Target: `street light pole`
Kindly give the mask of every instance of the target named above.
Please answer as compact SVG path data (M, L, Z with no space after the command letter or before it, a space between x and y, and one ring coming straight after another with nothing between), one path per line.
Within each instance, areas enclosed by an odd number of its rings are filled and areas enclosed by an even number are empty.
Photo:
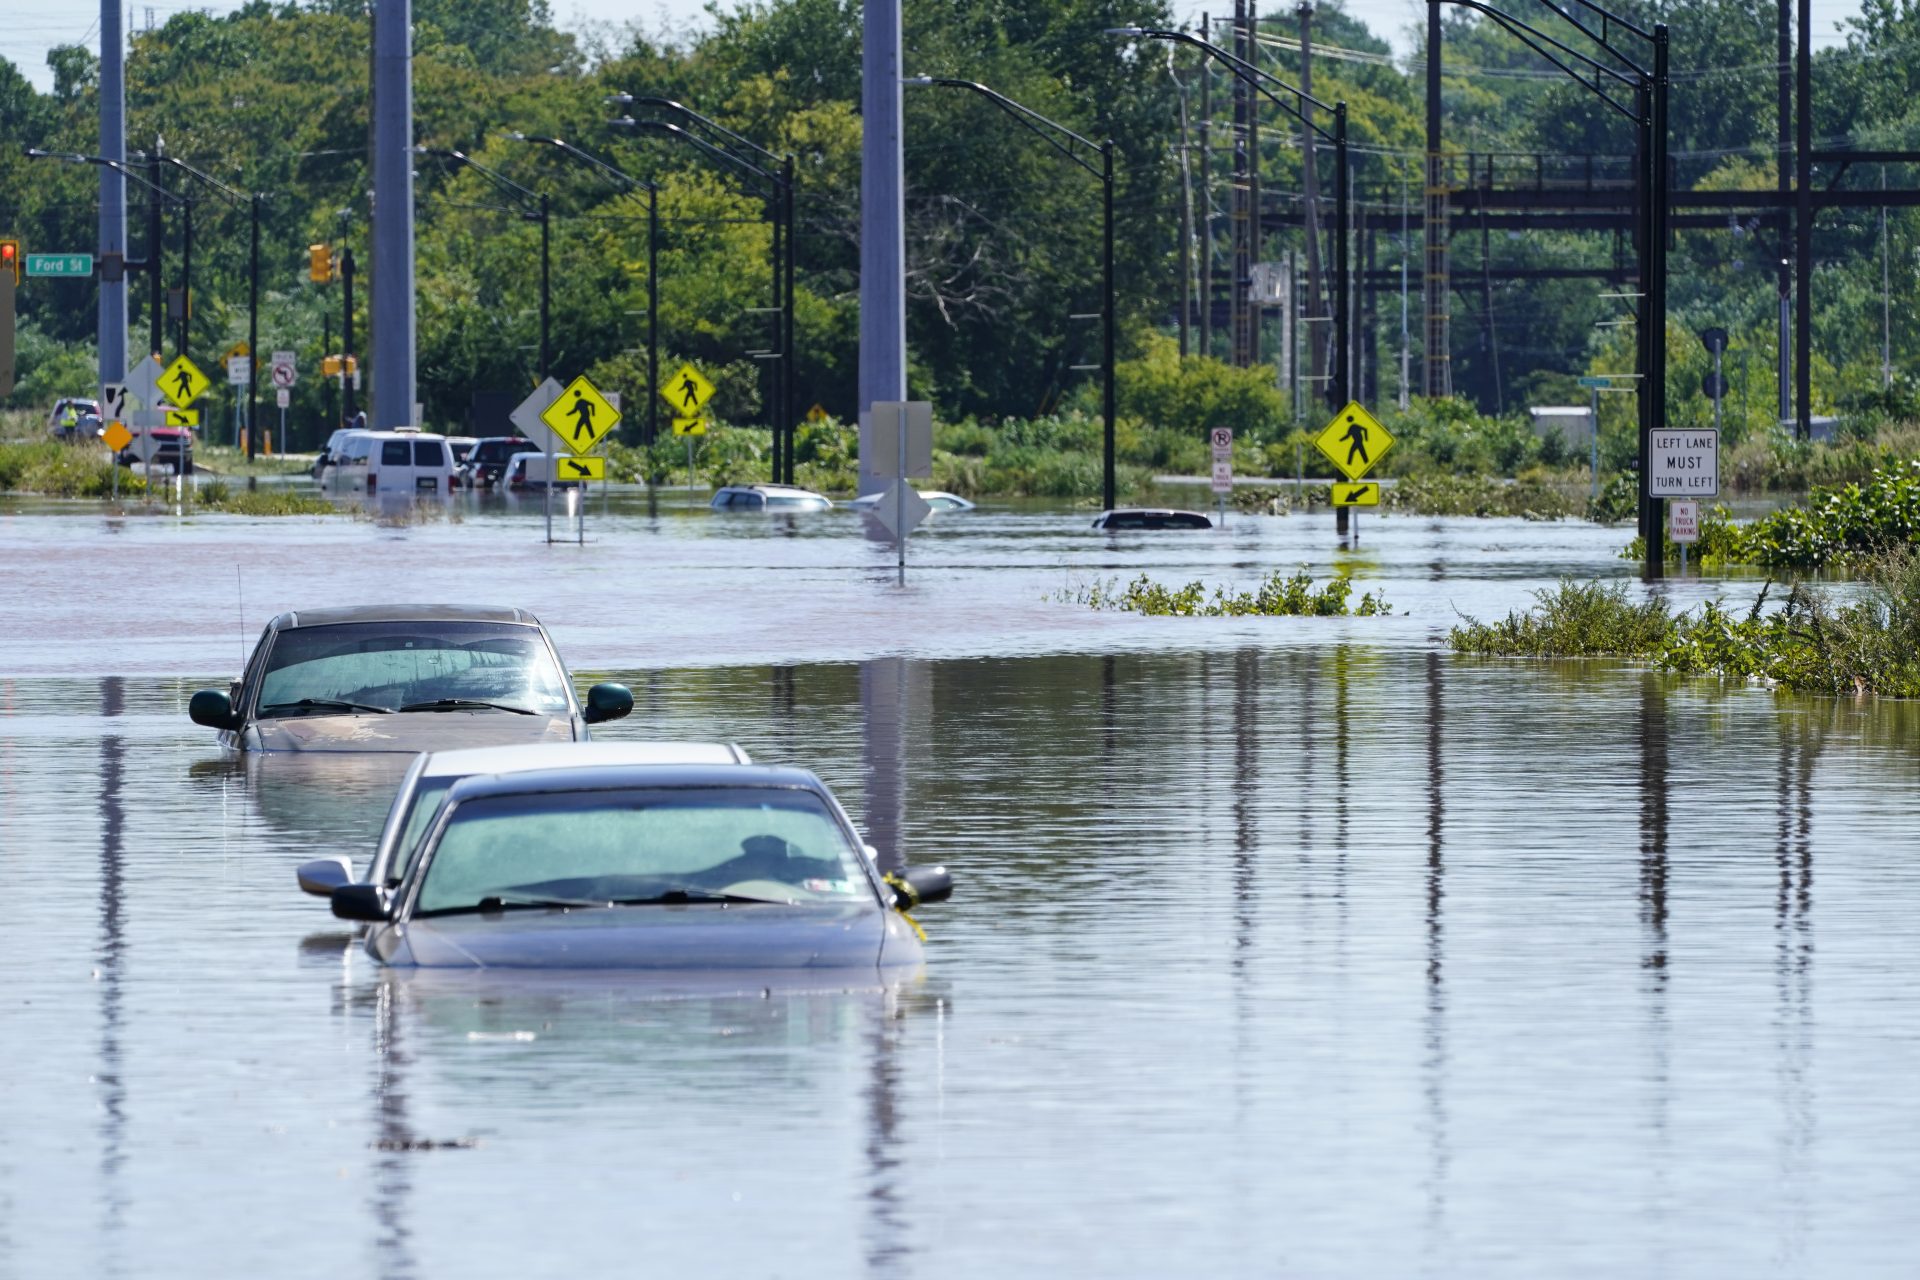
M258 444L256 376L260 366L258 357L259 231L260 194L254 193L249 198L250 228L249 289L249 332L248 347L249 375L247 385L247 457L250 462L255 458ZM284 421L281 448L285 450Z
M541 252L539 307L539 377L543 382L550 372L550 215L549 198L546 193L536 193L457 150L416 146L414 152L453 161L475 171L506 193L522 202L522 218L539 223Z
M1115 381L1117 310L1115 298L1114 147L1110 138L1097 145L1068 127L978 82L948 77L911 77L901 82L909 86L936 86L965 89L981 95L1058 151L1061 155L1103 182L1103 264L1102 283L1103 357L1103 451L1102 494L1103 510L1112 510L1117 499L1116 454L1116 426L1117 404ZM1096 151L1102 159L1097 167L1081 152Z

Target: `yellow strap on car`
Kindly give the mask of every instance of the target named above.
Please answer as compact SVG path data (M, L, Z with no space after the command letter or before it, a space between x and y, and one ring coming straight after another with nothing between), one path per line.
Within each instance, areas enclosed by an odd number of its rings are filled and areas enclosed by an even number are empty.
M923 943L927 941L927 935L922 927L909 912L909 908L919 905L919 895L910 883L896 873L888 872L883 874L883 881L907 901L905 907L895 905L895 909L914 930L917 936Z

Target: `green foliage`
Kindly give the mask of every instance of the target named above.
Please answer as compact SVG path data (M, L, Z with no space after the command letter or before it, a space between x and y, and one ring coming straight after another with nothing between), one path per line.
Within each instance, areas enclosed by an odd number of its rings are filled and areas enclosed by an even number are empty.
M1544 657L1641 656L1655 652L1671 632L1672 620L1660 600L1631 601L1627 582L1579 582L1564 579L1554 588L1535 591L1536 607L1524 613L1510 613L1505 619L1489 624L1467 617L1450 631L1449 643L1456 651L1475 654Z
M1382 423L1398 438L1393 450L1381 461L1381 472L1391 475L1412 475L1426 470L1511 476L1540 459L1541 442L1522 415L1490 416L1479 413L1466 401L1457 397L1446 399L1415 398L1407 411L1382 414Z
M1885 466L1875 470L1864 484L1851 483L1813 492L1805 504L1782 509L1745 524L1737 524L1723 506L1703 513L1697 556L1702 566L1747 565L1801 571L1864 565L1912 546L1920 537L1920 458ZM1643 558L1644 541L1636 537L1622 554L1625 559ZM1666 550L1669 561L1678 561L1678 547L1669 540Z
M1196 580L1176 589L1163 586L1144 574L1118 590L1117 580L1093 584L1072 599L1093 609L1132 612L1150 616L1215 617L1265 616L1376 616L1392 612L1384 596L1367 591L1355 606L1348 606L1353 586L1348 576L1336 576L1317 589L1304 566L1288 577L1278 570L1271 571L1253 592L1233 592L1218 586L1209 597L1204 584Z
M1231 427L1239 437L1250 437L1248 443L1270 439L1284 427L1291 426L1291 407L1275 386L1269 366L1239 368L1203 355L1181 360L1175 339L1164 335L1148 335L1138 358L1118 362L1114 371L1119 414L1150 429L1161 428L1193 440L1204 455L1207 430L1213 427Z
M63 497L108 497L113 492L115 467L104 448L83 444L69 444L49 440L43 441L0 443L0 490ZM123 470L119 477L119 492L123 495L145 492L145 478Z
M321 516L342 514L343 509L321 497L284 486L250 489L234 489L224 481L216 480L198 486L193 493L194 501L207 510L236 515L253 516Z
M1551 520L1573 515L1579 507L1568 488L1536 473L1511 482L1492 477L1434 470L1407 477L1382 491L1386 507L1414 514L1457 516L1507 516Z

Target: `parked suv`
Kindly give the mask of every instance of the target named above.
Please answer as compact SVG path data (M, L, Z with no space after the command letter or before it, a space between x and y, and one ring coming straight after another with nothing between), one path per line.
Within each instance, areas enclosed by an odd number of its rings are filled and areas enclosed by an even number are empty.
M724 487L717 492L709 504L715 511L792 512L824 511L833 508L833 503L823 495L800 487L778 484L756 484Z

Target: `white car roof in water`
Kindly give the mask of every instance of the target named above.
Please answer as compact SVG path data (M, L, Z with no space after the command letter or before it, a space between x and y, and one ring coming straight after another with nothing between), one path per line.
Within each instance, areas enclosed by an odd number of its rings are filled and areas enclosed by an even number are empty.
M746 751L731 743L655 742L592 742L528 744L460 749L431 753L420 776L430 777L492 775L551 769L608 766L651 765L710 765L751 764Z

